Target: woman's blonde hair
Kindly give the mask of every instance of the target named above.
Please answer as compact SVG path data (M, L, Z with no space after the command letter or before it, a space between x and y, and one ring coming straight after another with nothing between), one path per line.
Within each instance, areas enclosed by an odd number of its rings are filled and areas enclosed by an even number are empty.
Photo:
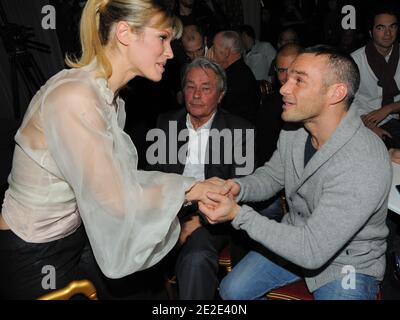
M66 60L67 65L74 68L82 67L88 65L95 57L102 71L102 75L109 79L112 73L112 68L110 63L105 54L104 47L109 41L111 27L118 21L127 21L131 27L135 32L139 32L146 26L159 29L168 28L173 28L173 38L180 38L182 31L182 25L179 19L158 1L152 0L88 0L83 10L80 25L80 34L82 53L80 58L71 57L67 55ZM159 18L151 25L149 25L151 18L159 14Z

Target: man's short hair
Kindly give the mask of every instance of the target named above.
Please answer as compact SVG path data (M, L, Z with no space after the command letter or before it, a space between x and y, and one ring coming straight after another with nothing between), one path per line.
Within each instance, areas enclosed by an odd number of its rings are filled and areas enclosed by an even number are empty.
M192 69L199 68L205 71L212 70L216 75L218 79L218 88L220 92L226 92L227 88L227 78L225 70L217 63L205 57L198 57L188 64L185 69L183 74L181 86L183 90L184 89L187 79L188 74Z
M326 75L326 81L327 81L326 85L330 85L334 83L341 82L347 85L348 92L347 97L345 101L347 109L349 108L359 87L360 83L360 75L358 67L350 55L346 53L335 47L330 46L326 45L318 45L312 47L306 48L303 52L303 54L313 54L317 56L326 56L328 59L330 71L332 72L332 76Z
M279 49L277 53L277 56L299 55L299 54L303 53L304 49L303 47L298 44L294 43L289 43L287 44L286 44L280 48Z
M254 39L256 38L254 28L249 25L242 25L239 30L240 34L244 34L243 33L250 37L250 38Z
M390 15L395 16L398 21L399 14L398 13L399 8L393 4L386 2L375 5L374 5L367 19L368 27L368 31L372 31L373 30L376 16L383 14L387 14Z
M291 27L289 27L284 29L279 33L277 41L277 45L279 46L282 40L284 34L291 33L293 37L292 38L288 43L294 43L299 44L300 42L299 36L297 31L293 28Z
M240 36L237 32L229 30L227 31L222 31L221 33L223 40L223 44L225 48L230 48L234 53L238 53L243 54L244 50L244 46Z
M184 25L184 29L189 27L193 27L195 32L199 33L203 39L204 37L204 32L201 26L198 25L193 23L194 24L188 24Z

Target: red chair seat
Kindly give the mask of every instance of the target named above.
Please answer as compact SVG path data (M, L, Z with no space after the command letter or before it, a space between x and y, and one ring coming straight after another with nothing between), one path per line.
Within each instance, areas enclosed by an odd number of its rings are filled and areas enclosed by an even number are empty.
M284 286L273 290L267 293L267 299L272 300L314 300L313 295L309 292L305 282L301 280Z
M268 300L314 300L313 295L309 292L305 282L302 280L293 283L273 290L269 292L266 296ZM381 300L383 296L380 289L377 294L376 300Z
M232 269L231 259L230 254L230 247L229 245L225 247L224 248L219 254L218 262L221 267L224 267L227 273L231 271Z

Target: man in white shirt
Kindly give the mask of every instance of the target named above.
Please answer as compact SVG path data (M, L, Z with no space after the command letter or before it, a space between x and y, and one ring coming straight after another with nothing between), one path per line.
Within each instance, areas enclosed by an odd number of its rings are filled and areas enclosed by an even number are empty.
M379 11L374 12L370 32L371 39L368 44L352 53L353 58L357 64L360 71L361 80L360 87L356 95L352 108L356 108L365 125L373 131L385 141L388 147L400 147L400 124L399 120L400 102L400 86L399 43L397 42L398 20L395 12L387 8L380 8Z
M272 45L268 42L261 42L255 39L255 31L251 26L247 25L243 25L240 30L241 38L243 42L246 52L244 58L246 63L252 71L257 81L265 80L270 81L272 80L269 74L270 69L272 62L275 58L276 54L276 51Z
M250 174L254 168L254 128L249 122L218 107L227 89L226 73L220 65L206 58L197 58L187 66L183 78L182 85L186 108L159 116L157 125L166 135L167 145L165 149L166 161L155 165L154 169L171 173L176 173L202 180L216 176L223 179ZM214 299L218 283L218 254L229 242L233 229L227 224L219 226L202 225L198 214L181 220L181 226L180 243L182 244L176 265L176 274L178 282L180 299ZM180 138L183 134L184 139Z

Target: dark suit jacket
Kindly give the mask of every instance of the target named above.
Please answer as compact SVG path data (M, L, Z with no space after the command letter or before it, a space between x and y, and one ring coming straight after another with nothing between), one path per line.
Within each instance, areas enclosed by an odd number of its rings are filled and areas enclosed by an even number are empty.
M247 164L239 164L235 158L234 153L234 149L239 147L239 144L241 144L243 155L246 149L246 135L245 130L242 130L242 139L235 139L235 146L232 150L231 157L233 163L225 163L224 158L224 153L225 147L223 142L219 144L220 148L219 153L220 155L219 164L212 164L213 147L211 141L211 135L210 135L207 147L210 163L204 165L204 174L206 179L216 176L225 179L233 178L240 176L236 169L241 167L244 168ZM234 137L233 129L254 129L254 126L244 119L229 113L223 109L219 109L214 117L211 128L219 130L228 129ZM178 133L182 130L187 129L186 124L186 119L187 113L186 109L179 109L181 110L166 113L158 116L157 127L165 132L169 138L169 121L176 121ZM186 163L170 163L170 156L168 153L166 164L157 164L150 167L150 169L164 172L182 174ZM188 142L188 137L185 141L178 141L177 150L173 150L176 159L178 159L177 155L180 149ZM248 160L251 165L253 171L255 167L255 150L251 150L253 156L250 155ZM167 151L171 149L167 137ZM230 146L226 145L227 149Z
M257 132L256 143L257 148L256 153L258 162L257 167L264 165L265 162L269 160L276 149L280 132L284 124L284 122L281 117L283 104L282 97L279 92L276 92L263 98L261 106L257 114L257 118L255 124Z
M248 120L253 124L255 124L256 116L259 108L261 96L259 86L250 68L245 63L243 59L239 59L239 60L230 65L226 70L227 80L227 91L222 101L221 106L225 110Z

